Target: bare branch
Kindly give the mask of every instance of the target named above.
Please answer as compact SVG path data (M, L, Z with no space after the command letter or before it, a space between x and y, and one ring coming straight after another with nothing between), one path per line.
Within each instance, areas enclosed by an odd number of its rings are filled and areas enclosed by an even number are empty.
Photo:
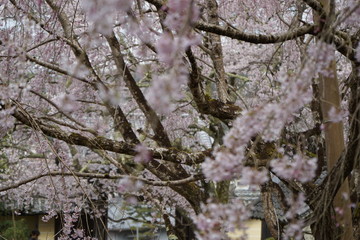
M23 12L29 19L33 21L37 24L45 31L49 34L54 36L57 38L55 39L60 39L62 40L70 46L76 48L77 46L73 44L70 40L64 37L59 35L53 31L49 29L46 28L44 23L39 20L41 19L39 19L29 11L26 11L21 8L17 3L16 0L10 0L10 1L16 9Z
M124 78L124 80L127 86L135 100L151 125L153 130L155 134L154 139L164 147L170 147L171 145L170 140L159 118L156 113L151 107L148 103L140 89L137 85L135 80L126 64L120 51L120 45L113 31L110 36L106 36L109 45L116 65L119 72Z
M85 128L87 127L83 124L79 122L72 117L68 114L63 111L52 101L43 95L33 90L30 90L30 92L36 95L47 102L54 107L62 114L67 118L77 124L83 128ZM97 133L95 132L94 132L95 134ZM89 132L89 129L88 130Z
M294 39L307 34L314 34L315 26L311 25L312 26L305 26L294 29L291 31L275 35L248 34L242 31L233 28L228 26L225 28L214 24L210 24L200 21L193 26L200 30L207 32L216 34L234 39L236 39L247 42L252 43L256 43L269 44L282 42ZM145 0L160 9L165 3L160 0Z
M40 60L34 57L29 55L30 54L25 54L26 58L26 59L39 65L48 69L52 70L56 72L64 75L69 76L82 82L89 84L93 86L86 78L83 78L69 72L53 64L43 61Z
M316 0L303 0L304 2L314 10L315 10L320 17L321 18L327 19L325 18L327 18L327 14L326 14L325 10L320 2Z
M135 144L124 142L126 141L117 141L102 137L99 136L90 138L77 133L63 131L57 128L53 128L49 126L42 123L42 121L31 116L26 111L22 109L21 110L17 109L13 114L14 117L21 122L29 127L33 128L34 122L38 125L41 131L46 135L66 142L71 144L88 147L94 149L106 150L117 153L131 155L133 156L137 154L135 150ZM177 150L173 148L169 149L165 148L149 148L149 150L152 154L154 158L162 160L171 162L192 165L204 161L204 160L208 153L203 152L193 153L188 153Z
M210 56L214 66L215 73L215 77L217 85L218 99L223 103L227 103L228 99L228 85L227 83L223 59L224 59L222 45L220 36L212 33L208 33L208 38L205 38L208 40L209 44ZM218 6L216 0L207 0L207 10L208 8L207 19L210 24L219 25Z
M264 44L270 44L282 42L295 39L301 36L308 34L314 34L315 25L303 26L285 33L275 35L267 34L269 35L255 34L247 34L239 30L236 30L230 27L225 28L217 25L209 24L203 22L199 22L195 24L196 28L203 31L208 32L214 33L219 35L251 43Z
M204 95L200 81L201 77L200 76L199 69L197 66L196 60L190 48L186 53L190 63L191 67L191 71L188 84L190 90L193 96L193 98L200 112L204 114L208 114L223 120L232 120L236 118L241 113L242 109L239 107L233 104L224 103L218 100L214 99L206 99L205 95Z
M197 175L193 175L187 178L178 180L168 181L161 181L151 180L144 178L126 175L114 175L94 173L69 172L61 172L53 171L46 173L40 174L24 180L12 185L0 188L0 192L6 191L12 189L17 188L23 185L34 181L47 176L54 176L73 177L86 178L109 179L121 179L125 178L130 179L136 181L140 181L148 185L157 186L177 186L196 181L203 179L203 175L201 174Z
M80 62L86 66L95 78L97 83L98 83L103 87L104 91L108 91L108 87L103 83L101 79L96 72L91 63L86 52L82 49L80 44L75 37L75 33L73 32L71 24L66 15L55 3L53 0L46 0L46 1L56 14L62 26L65 35L68 40L72 43L70 46L74 54ZM104 99L104 104L114 120L115 129L119 131L126 140L132 143L139 143L138 139L132 129L130 124L120 106L114 106L108 101ZM94 83L92 83L94 88L98 89L98 86Z

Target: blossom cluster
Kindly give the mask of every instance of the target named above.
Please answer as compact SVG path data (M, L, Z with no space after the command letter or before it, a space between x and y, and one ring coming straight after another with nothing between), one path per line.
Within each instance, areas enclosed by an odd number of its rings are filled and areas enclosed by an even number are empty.
M145 164L151 161L152 159L152 155L150 151L149 151L147 147L141 144L140 144L135 147L135 152L136 150L137 154L134 158L134 161L138 163L142 163Z
M153 82L151 86L148 91L147 98L148 100L157 111L158 113L163 114L167 114L174 110L175 106L172 102L172 100L177 100L182 97L181 88L186 84L188 77L187 70L183 64L179 64L178 68L172 68L167 72L159 76L153 76Z
M292 157L286 155L281 158L272 160L270 163L271 168L276 174L278 176L285 179L292 180L297 180L303 183L311 181L315 177L315 173L317 168L317 158L308 158L300 154L296 154Z
M233 122L233 126L224 138L224 145L226 148L217 149L214 153L214 159L210 158L206 159L202 166L205 176L209 179L216 181L238 179L244 184L254 187L269 180L267 170L258 171L245 166L245 161L249 156L248 144L252 142L254 137L260 137L266 141L272 141L279 137L285 125L292 122L296 113L312 100L312 93L311 80L320 74L332 74L327 72L328 66L333 59L332 47L325 44L314 45L314 50L308 52L309 57L300 71L296 73L287 72L283 69L279 71L278 80L282 93L280 99L276 102L271 102L245 112ZM284 154L281 158L275 159L270 162L273 171L279 176L285 179L292 180L297 180L303 183L310 181L314 178L317 165L317 158L308 158L301 154L290 156ZM207 215L205 214L199 216L196 222L200 223L199 227L201 235L206 237L217 236L213 239L221 239L222 229L218 219L221 219L226 222L230 221L217 214L216 207L221 209L222 205L207 205L215 212ZM285 216L289 219L290 224L285 230L285 239L292 237L296 239L301 239L302 233L303 223L295 217L294 209L299 210L298 205L304 203L304 197L300 194L297 200L291 201L291 207ZM242 224L241 219L237 219L237 224ZM315 64L319 61L323 61L321 64Z
M163 7L164 9L167 13L168 14L164 22L165 25L171 29L176 31L180 31L184 29L189 23L190 25L194 23L199 19L200 15L199 9L195 4L193 0L185 0L181 1L175 0L169 0L166 6Z
M299 240L303 239L303 229L305 225L303 220L298 218L298 214L299 214L304 210L306 206L305 201L305 196L302 192L297 195L287 199L288 204L290 207L286 213L285 216L289 222L284 231L283 238L286 239L290 239Z
M349 114L346 110L342 109L338 109L334 107L331 107L328 113L328 121L335 122L340 122L344 120L348 115Z
M194 217L193 218L196 225L198 229L197 235L200 240L204 239L211 240L228 239L229 234L236 233L241 233L241 235L237 236L236 239L247 239L245 222L250 216L250 208L244 204L241 200L233 200L235 201L227 204L220 204L210 203L202 207L202 213Z
M198 20L200 13L198 6L192 0L179 1L175 0L171 0L163 7L163 11L167 13L164 23L168 29L163 32L156 44L156 49L159 60L164 63L167 69L162 75L155 77L147 95L148 100L155 109L160 113L165 114L171 112L174 106L170 102L181 98L181 92L182 86L186 85L188 77L188 72L183 62L182 57L186 50L193 45L198 45L200 42L200 37L192 32L192 24Z
M358 26L360 22L359 20L360 14L360 6L358 1L356 0L350 0L345 2L347 2L347 5L342 12L342 13L339 18L341 19L341 23L343 23L347 25L348 26Z
M111 33L113 27L115 16L117 12L123 13L129 10L133 1L131 0L100 0L102 1L94 0L81 0L81 5L87 14L89 19L93 24L93 30L103 34L107 34Z
M118 190L122 194L130 192L136 192L140 190L143 186L143 183L139 181L133 179L129 177L124 177L126 178L123 178L119 181Z
M14 108L4 109L4 110L0 108L0 137L4 137L8 130L13 127L13 126L15 122L14 118L11 117L12 112L13 114Z
M69 205L71 204L67 204L68 206L64 208L63 212L64 214L64 220L62 233L63 237L68 236L72 233L74 226L74 225L78 220L81 213L81 208L77 207L73 208ZM78 231L75 232L77 233ZM76 235L78 234L74 234ZM75 238L76 240L76 237Z
M358 62L360 62L360 43L359 43L356 49L356 51L355 56Z
M65 113L69 113L77 110L81 107L80 106L78 102L77 103L74 95L61 93L53 99L56 104L58 105L59 109L65 112Z
M312 47L320 51L320 54L315 50L309 51L309 57L302 68L297 74L287 73L281 70L277 80L281 85L283 93L281 99L276 103L271 102L258 107L244 113L235 120L231 129L224 137L224 144L228 150L215 151L215 159L208 158L203 165L203 173L210 179L216 181L227 180L241 177L243 170L244 159L247 159L247 146L254 136L260 136L266 141L272 141L279 137L281 132L285 125L291 122L294 118L294 116L300 109L311 101L312 97L311 79L319 74L324 74L324 68L333 60L333 54L327 52L333 48L323 43ZM291 164L286 161L291 158L284 158L272 161L272 165L277 169L276 164L280 169L305 170L304 176L297 175L300 181L307 181L314 176L314 171L308 170L312 168L316 169L316 160L300 161L302 158L295 156L295 163ZM315 64L319 61L327 62L324 64ZM299 167L300 163L305 163L301 169ZM285 175L290 177L290 173Z

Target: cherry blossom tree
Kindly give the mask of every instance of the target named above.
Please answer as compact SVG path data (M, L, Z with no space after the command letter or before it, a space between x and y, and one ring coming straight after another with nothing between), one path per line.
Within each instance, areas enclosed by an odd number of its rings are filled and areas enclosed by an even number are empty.
M48 212L43 221L61 214L64 223L60 239L81 239L102 238L101 234L91 236L75 225L83 210L94 216L106 231L106 208L114 196L120 195L131 204L146 203L160 213L168 234L173 239L246 239L246 222L251 216L252 206L233 196L234 183L260 191L265 220L274 239L303 239L304 228L308 227L315 239L358 239L360 230L360 195L359 130L360 3L354 0L290 0L286 1L264 0L133 0L1 0L0 55L0 196L3 201L16 202L23 209L30 208L34 198L45 198ZM274 199L280 203L286 221L278 221ZM208 141L200 140L203 135Z

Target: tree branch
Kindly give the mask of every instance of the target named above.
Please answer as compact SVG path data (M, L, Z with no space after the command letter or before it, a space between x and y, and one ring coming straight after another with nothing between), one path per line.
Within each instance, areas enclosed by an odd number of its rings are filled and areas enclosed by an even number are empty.
M80 77L65 70L53 64L46 62L40 60L34 57L29 55L30 54L25 54L26 59L41 66L54 71L61 74L68 76L69 76L80 81L91 85L92 87L93 85L93 84L85 78Z
M200 81L200 75L199 70L197 66L196 60L190 48L189 50L185 51L188 58L191 66L191 73L190 73L188 85L191 92L194 100L200 113L204 114L208 114L218 118L222 120L232 120L236 118L241 113L242 109L236 105L225 103L215 99L207 99L202 91L202 87Z
M56 14L63 29L66 38L72 43L70 46L74 54L79 61L87 67L95 78L97 82L103 87L106 92L108 91L108 87L103 83L101 79L96 72L91 63L85 51L81 47L80 43L74 38L75 34L72 29L71 23L65 13L57 6L53 0L46 0L46 1ZM132 129L130 124L120 106L112 106L110 102L106 100L103 100L106 107L109 112L113 118L114 122L115 129L119 131L123 135L124 139L132 143L140 143ZM93 86L98 89L97 85L93 83Z
M326 19L327 17L326 11L324 9L321 3L316 0L302 0L315 11L316 11L319 17L323 19Z
M81 134L72 132L66 132L58 128L53 128L44 124L41 120L35 118L30 115L25 110L21 109L21 110L18 109L14 111L13 116L19 121L35 130L40 130L46 135L66 142L70 144L88 147L88 148L104 150L122 154L130 155L134 156L138 153L134 150L135 144L124 142L126 141L117 141L113 140L103 137L98 136L93 138L82 136ZM204 161L206 156L206 152L188 153L174 149L174 148L169 149L165 148L148 148L154 158L175 163L191 165ZM37 125L39 129L35 129L34 125Z
M47 102L54 107L63 115L71 121L77 124L83 128L84 129L88 128L83 124L79 122L70 115L61 110L56 104L45 96L33 90L31 90L29 91ZM96 135L96 132L94 131L91 132ZM89 129L87 129L87 131L92 131Z
M199 22L195 24L196 28L203 31L208 32L214 33L219 35L251 43L262 44L270 44L282 42L295 39L306 34L314 34L315 25L303 26L285 33L274 35L268 34L270 35L254 34L247 34L239 30L236 30L230 27L225 28L217 25L209 24L203 22Z
M137 85L135 80L126 64L120 51L120 45L113 31L110 36L106 36L107 41L109 45L116 65L120 75L124 77L124 80L127 86L138 105L145 115L151 126L155 134L154 139L162 146L166 147L170 147L171 143L169 138L159 118L156 113L151 107L148 103L140 89Z
M228 83L227 83L225 71L223 59L224 59L221 38L218 34L209 33L207 38L209 45L209 50L211 60L212 60L215 72L215 78L217 85L218 99L223 103L228 103ZM207 21L211 24L219 25L218 6L216 0L207 0Z
M168 181L159 181L151 180L144 178L126 175L114 175L94 173L69 172L65 172L51 171L51 172L40 174L21 181L15 184L8 186L0 188L0 192L6 191L12 189L17 188L23 185L39 179L48 176L55 176L87 178L108 179L120 179L127 178L136 181L140 181L148 185L157 186L177 186L196 181L203 179L205 177L201 174L197 175L193 175L187 178L178 180Z

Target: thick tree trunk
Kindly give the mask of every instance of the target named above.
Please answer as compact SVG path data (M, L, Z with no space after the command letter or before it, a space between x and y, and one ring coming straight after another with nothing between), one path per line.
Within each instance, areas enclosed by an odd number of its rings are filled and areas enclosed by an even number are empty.
M338 84L335 70L332 78L322 76L320 79L321 105L325 129L324 128L326 149L327 167L329 172L332 169L341 155L345 148L343 128L343 122L334 122L328 121L329 117L329 112L332 107L338 110L341 108L340 103L340 96ZM350 202L348 199L344 199L343 195L350 196L349 185L347 178L340 188L334 200L333 205L335 209L340 209L344 214L336 214L336 220L344 229L342 239L347 240L353 238L352 220L351 215ZM332 71L336 69L335 62L333 62L331 67Z
M280 233L281 232L275 207L273 203L272 196L271 188L268 183L267 183L262 186L261 187L261 197L263 205L264 216L266 224L270 232L270 233L275 240L279 239Z
M319 79L320 97L321 108L323 119L325 138L326 151L327 167L329 172L332 169L340 157L345 148L343 122L331 122L329 114L330 109L334 108L337 110L341 110L341 101L336 71L336 63L334 59L328 67L328 76L321 75ZM342 197L345 195L350 196L349 185L347 178L340 188L333 202L334 208L343 212L341 214L337 211L336 220L343 228L341 239L348 240L353 239L353 235L352 218L349 199ZM318 1L323 5L325 11L328 15L322 30L324 32L320 36L326 38L326 32L331 23L332 15L332 0L322 0ZM319 16L315 16L315 20L320 26L322 22Z
M193 221L190 219L184 211L178 208L177 208L175 212L176 217L175 226L175 233L179 240L195 240L195 230Z
M352 74L350 78L350 92L349 111L350 115L349 119L350 131L351 131L349 141L351 144L352 150L349 146L348 152L353 152L353 156L351 156L353 162L347 164L351 164L353 170L352 174L353 186L353 190L351 198L352 202L356 204L353 213L353 225L354 239L359 240L360 238L360 169L359 156L360 152L359 143L359 128L360 123L359 119L360 93L360 64L353 64L353 70Z

